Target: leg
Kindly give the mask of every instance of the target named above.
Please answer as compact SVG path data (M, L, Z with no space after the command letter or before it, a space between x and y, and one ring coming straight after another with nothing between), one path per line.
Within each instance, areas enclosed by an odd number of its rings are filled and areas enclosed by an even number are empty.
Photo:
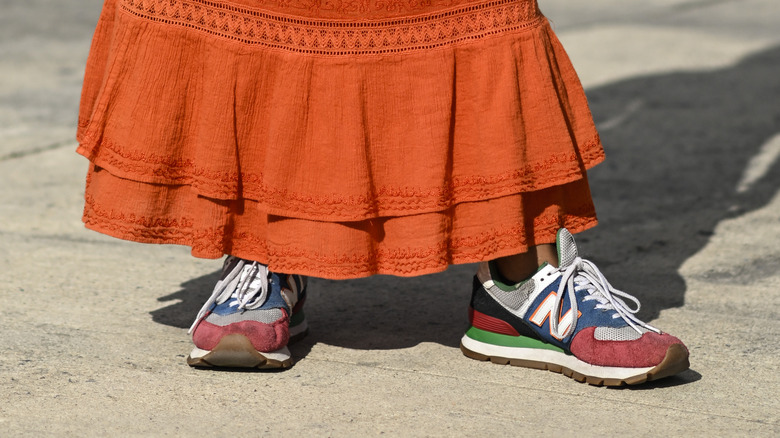
M548 263L554 267L558 267L558 259L555 245L551 244L543 244L530 248L527 252L510 256L502 257L495 260L495 263L501 276L507 283L516 284L532 276L544 263Z

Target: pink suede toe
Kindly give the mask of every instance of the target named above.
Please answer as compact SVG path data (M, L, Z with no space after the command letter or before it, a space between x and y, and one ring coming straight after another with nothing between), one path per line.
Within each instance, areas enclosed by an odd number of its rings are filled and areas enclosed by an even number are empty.
M242 321L222 327L203 320L198 326L193 335L193 341L196 346L204 350L212 350L224 336L232 334L240 334L246 336L258 352L269 352L277 350L287 345L289 338L289 320L286 315L270 324L253 321Z
M571 352L579 359L594 365L616 367L625 367L629 368L650 367L657 365L663 360L670 346L674 344L684 345L679 339L666 333L660 334L649 332L643 334L639 339L631 341L610 341L598 340L594 337L595 327L589 327L579 332L574 338L570 347Z

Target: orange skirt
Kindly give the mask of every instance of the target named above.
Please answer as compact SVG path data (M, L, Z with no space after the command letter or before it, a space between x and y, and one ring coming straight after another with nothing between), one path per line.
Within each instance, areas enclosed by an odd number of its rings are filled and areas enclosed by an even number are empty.
M357 0L353 1L269 0L107 0L93 41L85 77L78 130L79 152L91 161L86 190L85 225L97 231L132 241L189 245L196 257L217 258L227 253L269 264L271 270L330 278L355 278L379 273L408 276L442 271L450 264L475 262L523 252L530 246L553 242L559 226L578 232L597 223L585 172L605 157L581 86L563 49L533 0Z

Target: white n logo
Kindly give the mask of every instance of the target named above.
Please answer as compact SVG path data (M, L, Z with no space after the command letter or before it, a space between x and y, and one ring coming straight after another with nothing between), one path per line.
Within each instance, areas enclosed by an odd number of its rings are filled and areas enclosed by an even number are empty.
M541 328L547 319L552 317L552 314L554 310L557 293L553 290L536 309L529 320ZM559 315L563 308L559 307L558 312L558 324L556 332L553 329L552 324L550 324L550 335L559 340L562 340L564 335L574 322L574 318L570 308L563 316ZM578 317L582 313L578 311Z

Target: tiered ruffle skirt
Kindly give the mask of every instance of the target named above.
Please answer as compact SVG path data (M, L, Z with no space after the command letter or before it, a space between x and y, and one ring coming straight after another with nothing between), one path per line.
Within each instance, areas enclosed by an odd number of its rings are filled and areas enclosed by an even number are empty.
M194 256L212 258L230 254L266 263L275 271L334 278L351 278L375 274L416 275L444 270L449 264L474 262L522 252L532 245L553 242L559 226L578 232L596 223L585 171L604 157L580 82L558 40L533 0L422 1L370 0L341 1L283 0L106 0L94 39L85 76L78 132L79 152L90 160L83 220L87 227L114 237L142 242L190 245Z

